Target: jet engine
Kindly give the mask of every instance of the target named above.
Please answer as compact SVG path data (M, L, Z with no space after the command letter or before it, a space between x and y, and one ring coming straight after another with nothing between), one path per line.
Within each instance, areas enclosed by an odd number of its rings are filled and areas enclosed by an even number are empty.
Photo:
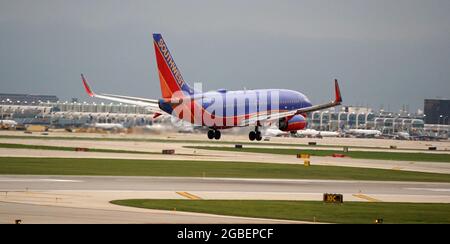
M305 128L307 124L305 117L301 115L295 115L291 117L287 117L279 119L279 129L282 131L294 131L301 130Z

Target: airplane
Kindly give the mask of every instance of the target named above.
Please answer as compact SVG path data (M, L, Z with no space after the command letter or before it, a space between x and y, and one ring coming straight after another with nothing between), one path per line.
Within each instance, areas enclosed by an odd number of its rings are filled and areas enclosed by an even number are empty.
M382 135L382 132L378 130L368 129L350 129L344 132L347 134L349 134L354 135L358 137L366 137L370 138L374 137L378 137Z
M12 128L16 127L18 123L16 121L12 120L0 120L0 128L6 128L4 129Z
M124 128L123 124L117 123L94 123L93 126L94 128L108 130L115 130L124 129Z
M411 138L409 133L407 132L398 132L396 133L394 138L398 140L410 140Z
M153 33L153 42L162 97L158 99L152 99L110 94L97 94L90 87L85 76L81 73L81 78L86 92L89 96L119 102L143 106L154 112L154 119L165 113L189 122L195 126L203 126L209 128L207 138L219 140L221 136L221 130L236 127L254 126L254 130L250 131L248 136L251 141L262 139L260 127L275 123L282 132L294 132L306 128L306 113L341 105L342 101L338 80L334 80L335 99L327 103L313 105L305 95L297 91L282 89L266 89L229 91L222 89L215 91L203 92L197 87L192 88L183 78L161 34Z
M289 136L289 132L285 131L281 131L277 126L273 126L266 129L264 135L268 137L274 137Z
M327 131L319 131L312 129L305 129L307 130L303 130L297 131L296 136L303 137L319 137L317 138L326 137L337 137L341 134L339 132Z

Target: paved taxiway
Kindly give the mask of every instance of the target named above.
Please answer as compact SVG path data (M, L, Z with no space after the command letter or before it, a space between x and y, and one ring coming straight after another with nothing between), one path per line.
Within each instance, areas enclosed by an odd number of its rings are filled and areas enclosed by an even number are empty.
M108 202L117 199L141 198L160 199L188 199L185 194L179 194L185 192L203 199L262 199L285 200L321 200L324 192L343 193L345 201L366 201L436 202L450 203L450 183L390 182L360 181L312 180L247 179L209 178L167 177L134 177L112 176L42 176L4 175L0 178L0 223L9 223L18 218L30 223L149 223L275 223L283 221L233 217L202 214L140 209L113 205Z
M450 152L450 140L434 141L420 141L402 140L382 139L360 138L345 138L325 137L321 139L315 138L303 138L281 137L271 137L269 142L264 141L256 142L251 146L263 145L267 143L275 143L290 146L294 144L308 144L308 142L317 142L318 145L342 146L371 147L375 147L387 149L391 146L395 146L399 149L410 149L425 150L432 146L436 146L438 151ZM155 139L171 141L184 140L203 142L215 142L207 139L205 133L175 133L168 130L164 130L157 132L129 134L117 133L106 134L98 133L73 133L60 131L47 133L49 137L61 137L102 139L106 138L119 139ZM233 142L233 143L248 142L248 131L243 130L238 132L232 130L225 130L220 141ZM26 134L20 131L0 131L0 135L11 136L42 136L40 133Z
M184 148L184 146L201 145L193 143L170 143L129 141L63 140L40 140L36 139L32 140L22 139L0 139L0 143L11 143L53 146L80 147L108 149L129 150L152 152L156 154L137 154L115 153L82 152L68 151L0 148L0 155L4 156L19 157L50 157L73 158L96 158L129 159L146 159L169 160L192 160L215 161L242 162L280 163L291 164L300 164L304 163L293 155L266 154L228 151L219 151L196 149ZM313 156L310 161L314 165L343 166L401 170L412 171L450 174L450 163L430 162L400 161L346 158L318 157ZM160 154L162 149L175 149L176 155L164 155ZM225 147L231 147L234 145L221 145ZM266 144L266 147L274 148L275 147ZM264 147L263 144L258 147Z
M225 224L229 223L244 224L255 224L304 223L310 222L265 219L251 218L192 213L173 211L167 211L151 210L117 206L103 209L95 208L72 207L51 205L18 203L16 202L4 202L0 201L0 224L13 224L15 220L20 219L22 224L119 224L126 224L130 223L139 224L174 224Z

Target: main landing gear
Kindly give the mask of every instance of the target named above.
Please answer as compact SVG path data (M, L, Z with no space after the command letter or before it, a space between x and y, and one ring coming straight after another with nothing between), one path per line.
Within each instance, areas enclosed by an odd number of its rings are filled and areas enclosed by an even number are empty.
M221 137L221 132L218 130L214 129L210 129L207 134L208 138L210 139L214 139L219 140Z
M261 141L262 139L261 133L258 129L258 126L256 126L255 129L255 131L251 131L249 134L249 138L252 142L253 141L256 139L257 141Z

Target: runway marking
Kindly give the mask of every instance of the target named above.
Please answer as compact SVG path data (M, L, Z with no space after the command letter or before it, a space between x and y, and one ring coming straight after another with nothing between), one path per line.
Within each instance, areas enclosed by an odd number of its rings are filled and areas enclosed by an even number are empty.
M0 182L84 182L81 180L74 180L56 179L0 179Z
M195 195L191 194L187 192L175 192L178 194L192 200L200 200L203 199Z
M370 202L381 202L381 200L373 198L363 194L352 194L352 196L366 200Z
M406 188L404 189L411 190L423 190L427 191L442 192L450 192L450 188Z

